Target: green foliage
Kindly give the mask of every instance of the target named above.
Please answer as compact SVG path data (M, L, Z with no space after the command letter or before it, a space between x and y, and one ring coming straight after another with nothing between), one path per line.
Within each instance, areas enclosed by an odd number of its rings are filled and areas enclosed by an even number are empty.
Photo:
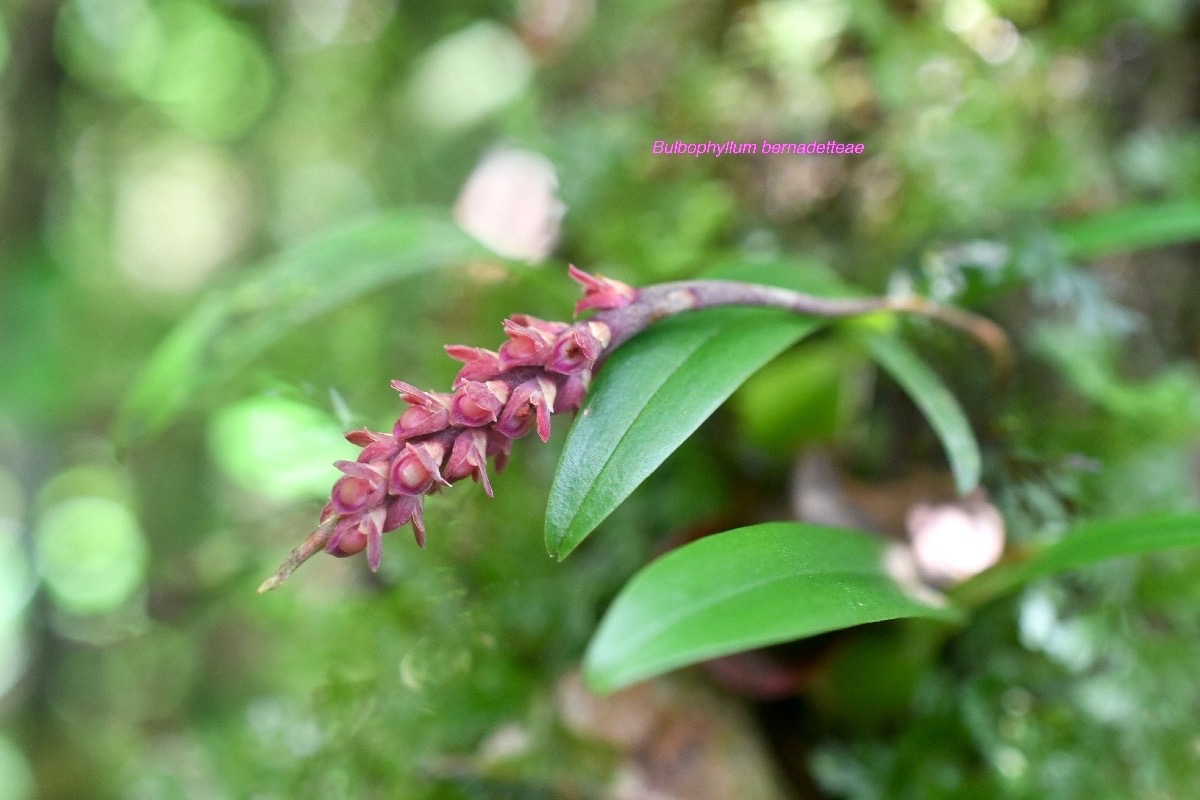
M963 495L977 488L980 479L981 457L978 444L967 419L957 401L933 371L909 348L895 336L872 333L862 337L866 347L876 362L903 387L925 416L943 444L958 491Z
M821 326L821 322L770 309L716 309L683 316L655 326L615 352L596 382L564 447L546 515L546 544L551 554L563 559L658 466L760 365Z
M217 385L247 365L285 334L321 315L396 280L464 263L484 252L442 213L428 211L408 211L366 220L306 242L254 269L254 276L206 299L183 320L157 349L138 382L130 392L117 421L114 437L123 445L161 430Z
M1065 533L1054 543L1034 549L1015 564L998 566L959 587L955 593L966 602L983 602L1030 581L1118 557L1151 553L1179 548L1200 546L1200 516L1193 514L1151 516L1120 520L1090 522Z
M814 449L834 466L833 496L904 498L913 474L979 485L1003 512L1010 544L1002 567L948 593L971 612L965 627L922 618L871 624L770 653L787 655L835 638L831 652L797 667L814 678L806 697L769 706L771 750L810 795L853 800L952 798L1119 800L1194 794L1200 575L1194 516L1200 506L1195 243L1200 212L1200 132L1194 114L1195 27L1187 3L1085 2L465 3L14 2L0 14L0 662L0 796L13 799L602 797L657 741L630 756L566 727L557 689L627 580L730 532L650 558L693 536L792 516L796 465ZM346 427L389 425L400 408L388 380L446 389L456 367L439 348L448 341L494 348L508 313L563 318L575 295L562 270L568 261L637 284L696 276L733 261L732 277L839 295L909 290L992 317L1012 335L1015 372L999 385L974 344L929 324L877 329L878 318L814 329L771 313L702 317L648 334L670 341L739 319L747 322L697 350L727 356L686 419L647 400L662 428L617 426L613 458L646 480L595 473L609 500L576 486L597 518L571 523L554 465L605 436L598 413L556 424L550 446L519 446L491 501L465 486L431 499L429 547L391 535L380 574L352 560L314 559L284 591L256 598L252 588L312 526ZM518 270L463 234L450 213L469 174L496 145L535 149L553 164L566 212L550 259ZM652 155L653 140L863 141L859 157ZM563 526L562 553L610 510L598 537L563 563L539 556L547 506ZM489 193L508 233L534 190ZM860 341L862 324L884 345L921 354L899 368ZM801 634L800 609L766 616L780 638ZM594 387L608 393L623 380L614 359ZM762 347L730 352L743 335ZM902 511L879 522L899 531Z
M1194 241L1200 237L1200 202L1183 201L1174 203L1136 206L1085 218L1059 228L1058 235L1065 250L1072 257L1086 259L1145 248Z
M887 544L879 538L857 532L797 524L772 523L720 533L679 549L648 565L626 585L607 613L585 657L585 675L597 691L610 691L680 666L739 651L866 623L911 616L955 620L959 617L934 592L904 586L888 573Z
M547 550L562 560L622 502L756 370L791 345L822 327L825 320L803 318L774 309L714 309L677 317L652 327L616 351L594 384L564 446L546 514L545 531ZM708 277L733 280L752 275L761 282L796 290L837 285L820 266L803 262L734 263L711 273Z

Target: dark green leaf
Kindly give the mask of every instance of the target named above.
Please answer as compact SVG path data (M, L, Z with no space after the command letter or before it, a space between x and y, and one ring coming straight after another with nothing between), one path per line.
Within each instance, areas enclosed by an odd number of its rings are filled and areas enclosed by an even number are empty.
M1069 256L1088 259L1115 253L1200 240L1200 201L1188 200L1149 206L1143 205L1097 215L1061 225L1058 232L1060 240Z
M1200 513L1158 515L1113 521L1088 522L1079 526L1054 543L1034 551L1017 563L1001 564L955 589L954 594L970 604L985 602L1010 591L1032 580L1118 557L1142 554L1183 547L1200 546Z
M625 586L605 616L585 658L585 674L590 685L598 691L610 691L675 668L730 653L866 623L905 617L926 617L957 621L959 615L928 589L908 590L891 577L886 569L887 542L869 534L795 523L771 523L730 531L701 539L666 555L644 568Z
M463 234L443 212L416 210L376 216L284 252L251 272L250 277L205 299L168 336L152 356L144 372L125 399L113 435L123 443L160 431L208 390L232 376L285 334L330 310L397 279L461 263L486 255L483 249Z
M845 341L830 339L820 342L811 342L780 357L751 377L734 396L731 405L747 438L757 446L773 454L786 456L814 443L835 441L853 404L851 387L861 385L859 377L869 363L862 353L854 351Z
M943 445L959 492L966 494L978 485L981 467L981 457L978 444L964 413L956 400L933 370L897 336L864 331L860 337L878 364L893 377L913 400L930 423Z
M618 349L607 362L590 391L587 402L573 424L552 484L545 526L546 546L552 555L563 559L731 395L750 375L792 344L821 327L826 321L766 308L722 308L689 313L658 323ZM811 276L793 263L772 267L748 264L713 276L730 279L756 278L761 282L783 285L811 284Z

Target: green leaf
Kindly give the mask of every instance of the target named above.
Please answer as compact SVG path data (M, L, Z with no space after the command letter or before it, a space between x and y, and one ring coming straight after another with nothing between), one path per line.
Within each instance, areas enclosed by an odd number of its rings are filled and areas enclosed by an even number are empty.
M571 429L552 484L545 523L546 546L552 555L563 559L619 505L755 371L790 346L828 322L768 308L721 308L688 313L660 322L617 349L601 371ZM796 288L798 283L811 285L817 270L794 262L776 265L738 265L710 277L753 280Z
M1093 216L1060 225L1058 231L1059 239L1069 256L1086 259L1149 247L1162 246L1200 240L1200 201L1189 200L1152 205L1142 205Z
M863 331L860 337L876 362L893 377L912 399L927 419L942 443L959 492L965 494L974 489L980 482L981 458L978 444L965 415L957 401L933 370L897 336Z
M168 334L127 396L115 425L114 438L123 444L163 430L202 395L235 374L284 335L324 313L395 280L486 256L486 251L458 229L446 213L427 210L411 210L372 217L290 249L252 270L249 277L206 298Z
M842 339L829 339L819 342L811 342L779 357L750 378L735 394L731 405L747 438L764 451L781 456L792 454L815 442L835 442L853 404L853 388L861 384L859 377L869 363L861 352L850 347Z
M889 575L886 569L887 541L867 534L798 523L769 523L711 535L669 553L641 570L624 588L609 609L587 651L583 668L589 685L597 691L611 691L671 669L739 651L872 622L907 617L923 617L955 621L961 616L928 589L909 591Z
M1174 513L1111 521L1101 521L1085 523L1064 534L1060 540L1032 552L1017 563L1002 563L954 589L953 595L967 605L979 605L1014 590L1033 580L1119 557L1149 553L1176 548L1200 546L1200 513Z
M546 518L546 544L550 554L563 559L714 412L751 374L784 350L826 322L774 309L748 308L722 308L691 313L660 322L618 349L604 366L569 434L551 489Z

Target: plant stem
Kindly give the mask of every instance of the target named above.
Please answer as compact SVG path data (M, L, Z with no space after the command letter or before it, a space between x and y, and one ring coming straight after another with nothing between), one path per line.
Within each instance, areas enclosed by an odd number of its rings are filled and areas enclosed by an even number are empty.
M331 518L320 525L306 538L304 542L292 550L275 573L260 584L257 590L257 594L262 594L276 588L289 578L292 573L307 560L323 550L328 542L336 523L336 518Z
M658 284L641 289L633 303L622 308L600 313L592 319L608 325L612 331L612 340L605 355L656 321L685 311L724 306L762 306L782 308L797 313L823 317L850 317L878 311L888 311L919 314L965 332L988 350L999 373L1006 374L1011 366L1012 358L1007 336L999 326L984 317L916 296L902 297L826 298L775 287L731 281L698 280Z

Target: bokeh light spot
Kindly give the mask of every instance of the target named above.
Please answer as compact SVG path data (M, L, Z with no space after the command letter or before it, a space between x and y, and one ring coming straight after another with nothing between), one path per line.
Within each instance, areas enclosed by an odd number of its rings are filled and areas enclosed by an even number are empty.
M212 419L209 436L210 450L215 461L228 476L246 488L271 498L286 501L327 495L332 481L339 475L330 464L337 459L354 459L357 448L347 443L334 420L311 406L282 398L260 396L220 409Z
M500 255L536 263L545 259L555 246L566 207L556 195L558 181L554 167L549 160L535 151L513 148L498 148L487 154L474 170L459 195L454 208L456 221L466 231Z
M243 31L240 25L203 4L178 0L150 5L139 2L110 3L93 0L76 0L59 16L58 43L61 57L68 71L85 82L121 89L158 106L160 110L189 132L212 139L230 139L242 134L260 117L273 90L274 78L269 60L260 45Z
M132 158L118 185L114 237L115 257L122 271L139 285L159 293L185 293L200 287L216 267L232 256L246 239L252 218L249 193L239 172L216 152L207 148L184 145L165 145Z
M35 786L34 775L23 753L11 742L6 738L0 737L0 796L9 800L26 800L33 797Z
M44 580L56 604L65 611L82 614L102 613L117 608L133 594L142 582L147 558L145 541L138 522L125 506L110 499L91 496L81 496L66 500L50 508L43 516L36 530L39 563Z
M452 128L473 124L510 103L526 91L533 74L532 59L520 40L508 29L491 22L479 22L444 39L425 54L412 83L412 98L425 119L438 127Z

